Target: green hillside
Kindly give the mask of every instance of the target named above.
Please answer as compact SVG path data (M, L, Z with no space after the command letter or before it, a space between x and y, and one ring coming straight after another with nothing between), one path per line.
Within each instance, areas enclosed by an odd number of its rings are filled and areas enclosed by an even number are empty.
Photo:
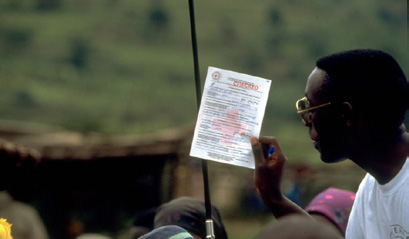
M130 0L5 0L0 2L0 119L22 120L50 124L82 132L96 131L105 134L125 134L146 133L194 123L197 115L189 20L188 1ZM294 108L294 102L303 96L305 81L313 67L317 57L337 51L354 48L368 47L386 50L396 57L408 74L408 65L406 19L406 1L400 0L383 1L327 0L301 1L267 1L226 0L222 1L195 1L196 21L201 77L203 82L208 65L267 78L273 81L262 130L263 134L276 135L293 158L314 158L318 155L313 151L308 139L307 130L303 128ZM289 150L296 145L298 150Z

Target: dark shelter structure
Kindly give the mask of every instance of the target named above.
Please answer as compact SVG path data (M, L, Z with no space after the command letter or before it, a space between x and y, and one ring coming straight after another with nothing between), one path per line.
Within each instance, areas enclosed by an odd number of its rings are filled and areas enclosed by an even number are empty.
M130 219L141 210L157 206L172 197L171 188L175 185L173 172L178 164L180 151L184 144L185 138L190 136L191 130L180 130L161 133L147 137L126 136L116 137L102 137L97 134L91 134L85 135L71 132L57 131L35 127L24 127L7 124L0 128L0 134L4 139L36 149L41 153L41 161L32 173L22 172L14 176L11 194L17 199L31 204L37 208L50 234L50 238L69 239L82 232L116 232L123 227L123 223Z
M14 175L11 193L16 199L33 205L39 212L52 239L72 239L81 232L106 232L114 237L130 224L136 215L144 210L152 208L179 196L190 196L203 199L203 179L200 160L190 158L189 153L194 129L193 125L146 135L134 135L106 136L93 133L84 134L18 122L8 122L0 121L0 138L38 150L41 154L41 161L33 171L20 171ZM236 219L242 215L246 217L270 213L261 205L253 184L253 171L210 161L211 170L209 171L212 184L212 198L215 205L220 209L225 221L231 216ZM302 161L289 161L285 178L287 186L295 196L294 199L304 205L318 193L331 186L355 191L363 175L362 170L351 164L340 167L322 164L312 167Z

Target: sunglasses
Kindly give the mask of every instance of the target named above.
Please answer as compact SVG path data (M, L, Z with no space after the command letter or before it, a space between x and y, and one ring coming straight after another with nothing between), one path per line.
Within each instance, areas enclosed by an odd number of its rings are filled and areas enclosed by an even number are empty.
M297 112L301 117L304 124L306 124L307 120L307 116L309 111L324 107L331 104L331 102L326 103L322 104L312 107L310 107L310 103L306 97L304 97L296 101L296 106Z

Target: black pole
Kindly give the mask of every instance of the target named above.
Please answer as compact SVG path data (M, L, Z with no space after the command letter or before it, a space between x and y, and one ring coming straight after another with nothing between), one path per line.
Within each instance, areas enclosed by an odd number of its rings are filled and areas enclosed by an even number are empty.
M197 41L196 36L195 20L194 9L194 5L193 0L189 0L189 10L190 16L191 34L193 54L194 69L195 77L196 88L197 106L199 112L201 101L201 86L199 66ZM213 230L213 223L211 213L211 202L209 189L208 176L207 161L202 159L202 169L204 185L205 206L206 212L206 226L207 234L206 238L215 238Z
M193 53L194 70L195 76L196 89L197 105L198 110L199 110L201 102L201 88L200 73L199 66L198 51L196 33L195 23L194 6L193 0L189 0L189 7L190 19L191 33L191 37Z

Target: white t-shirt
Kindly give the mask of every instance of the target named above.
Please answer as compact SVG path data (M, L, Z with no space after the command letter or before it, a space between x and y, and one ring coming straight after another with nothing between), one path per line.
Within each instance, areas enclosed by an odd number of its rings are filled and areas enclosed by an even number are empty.
M389 182L385 185L381 185L368 173L360 184L349 220L346 232L346 239L404 239L409 238L409 157L400 172Z

